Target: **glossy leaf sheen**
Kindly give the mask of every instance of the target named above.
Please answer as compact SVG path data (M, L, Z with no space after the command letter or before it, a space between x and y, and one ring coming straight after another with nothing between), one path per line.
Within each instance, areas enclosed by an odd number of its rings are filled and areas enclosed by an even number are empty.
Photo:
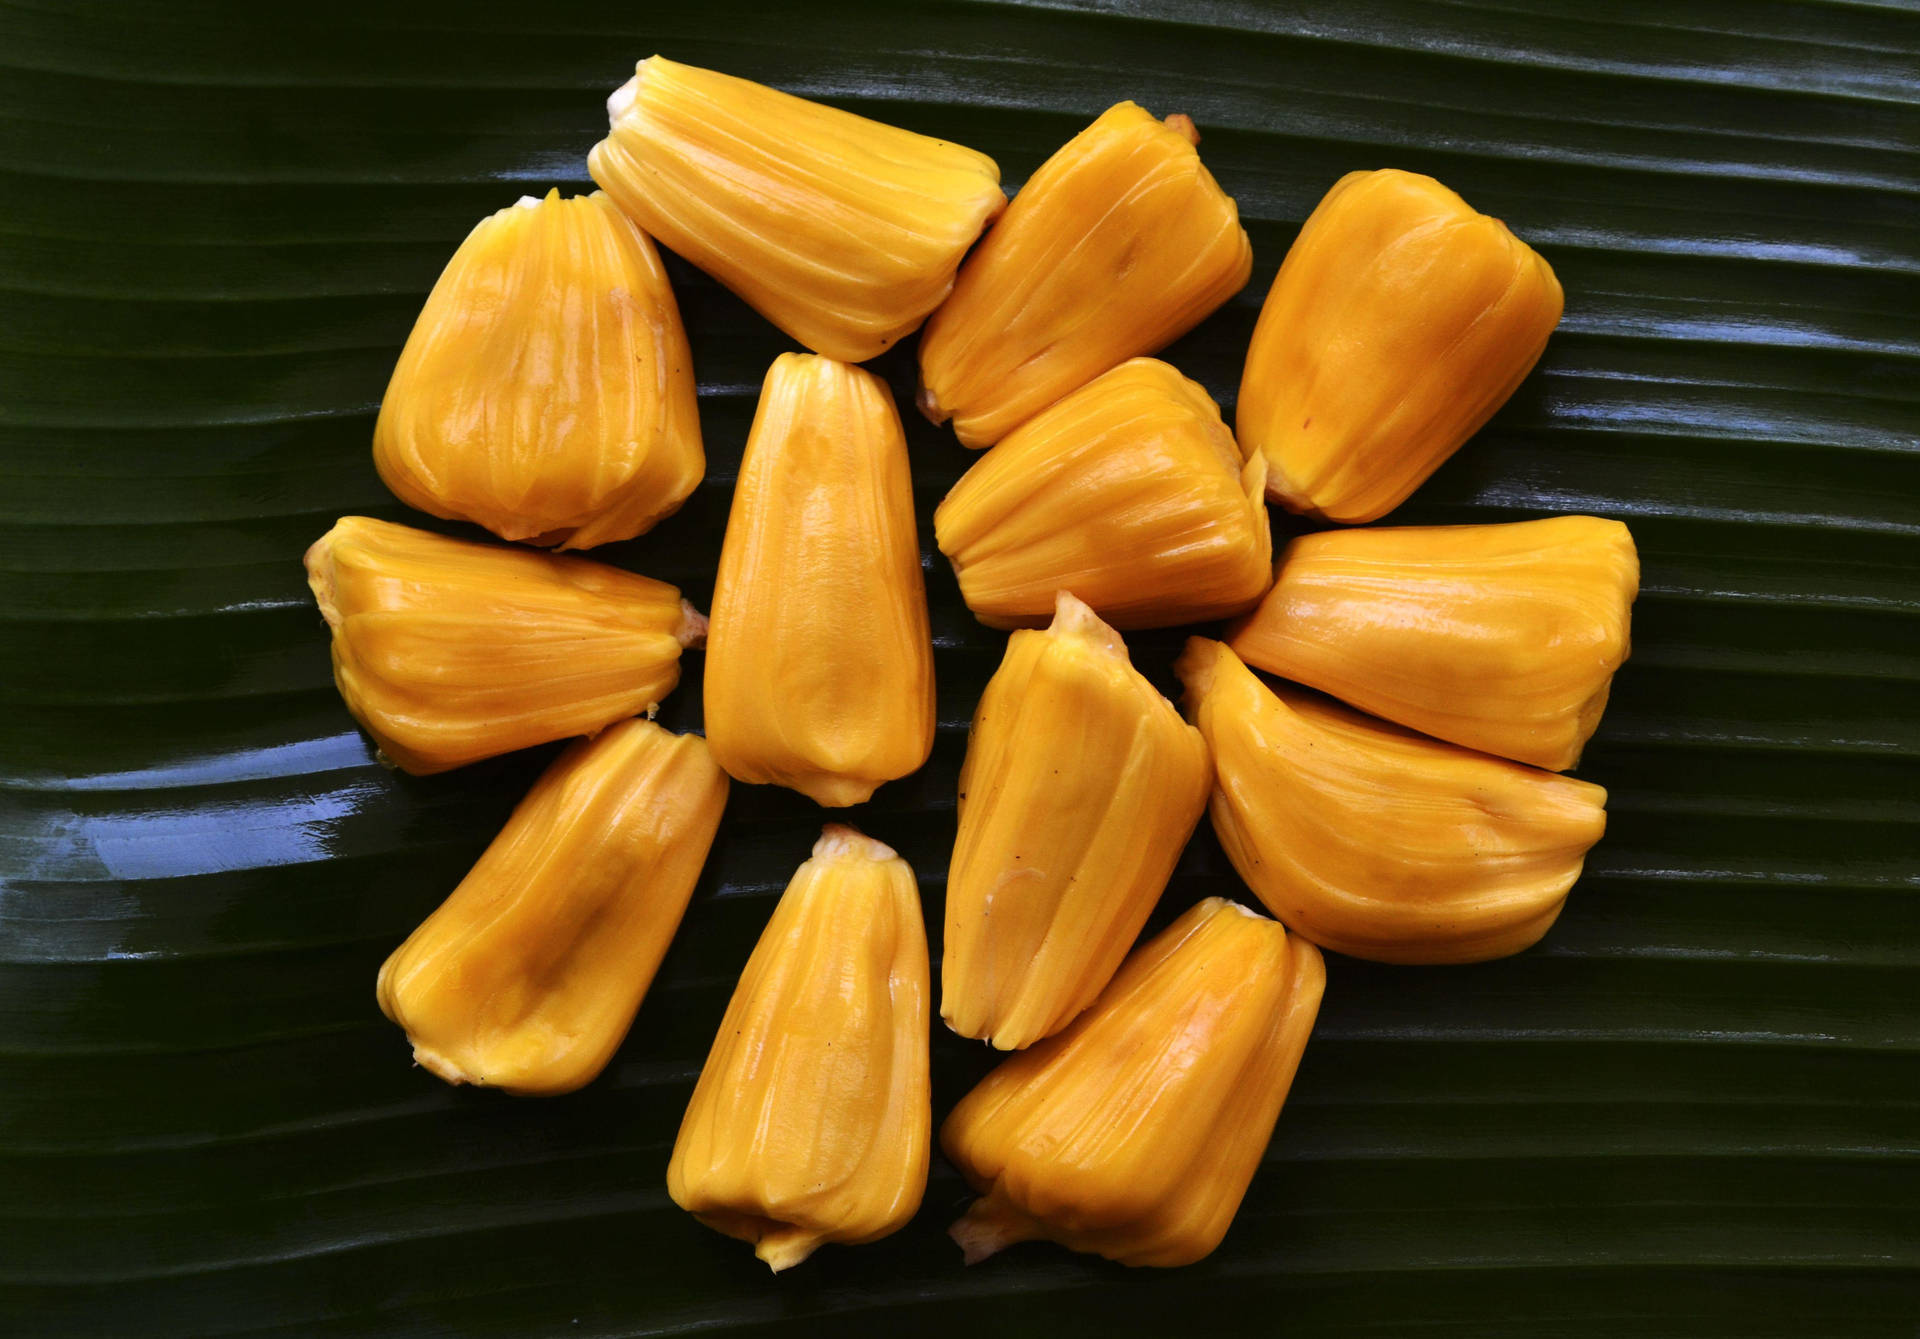
M1919 1312L1915 1068L1920 1043L1920 603L1913 558L1919 533L1920 17L1870 4L1294 4L939 5L342 4L286 17L254 3L70 4L0 8L0 568L0 1331L41 1335L621 1335L823 1329L839 1335L1161 1333L1203 1314L1223 1332L1445 1336L1908 1336ZM554 186L581 193L609 94L654 49L991 153L1010 189L1116 99L1195 118L1208 168L1237 202L1256 256L1249 286L1165 355L1228 412L1258 304L1305 213L1345 171L1388 164L1434 175L1538 248L1566 286L1566 317L1512 401L1390 520L1441 525L1579 511L1628 521L1644 564L1630 659L1577 775L1608 787L1610 828L1541 947L1486 966L1415 971L1329 957L1326 1002L1266 1160L1221 1248L1192 1269L1135 1273L1035 1243L964 1271L944 1231L967 1197L939 1156L916 1220L882 1242L827 1251L782 1279L669 1203L663 1177L675 1130L740 968L822 817L798 795L739 787L679 936L609 1071L574 1096L537 1102L448 1087L417 1069L372 997L377 965L458 882L554 751L552 746L418 780L381 770L340 704L298 555L341 514L410 518L377 481L368 450L379 396L428 289L476 218ZM931 543L930 510L976 456L906 416L933 623L940 729L931 764L848 817L912 861L937 936L965 722L1006 641L968 618ZM708 601L731 486L762 373L787 342L721 287L666 255L699 373L708 480L647 538L593 551ZM1245 897L1203 824L1149 930L1209 894ZM936 1120L993 1064L986 1047L933 1036ZM1134 661L1166 692L1184 629L1128 637ZM661 715L676 730L699 722L697 653ZM877 364L901 404L914 394L911 348Z

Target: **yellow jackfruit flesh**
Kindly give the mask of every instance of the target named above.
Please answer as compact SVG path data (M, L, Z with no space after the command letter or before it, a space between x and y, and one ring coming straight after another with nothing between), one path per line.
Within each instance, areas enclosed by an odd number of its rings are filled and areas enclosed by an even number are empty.
M335 681L350 711L394 764L413 774L433 773L548 741L595 732L617 720L653 711L678 680L680 651L704 636L705 619L670 585L588 560L454 539L370 518L346 517L308 550L305 561L311 588L331 631Z
M928 322L920 343L921 408L936 424L949 419L966 447L990 447L1025 420L1126 359L1155 352L1186 332L1244 287L1251 272L1251 247L1234 205L1200 161L1193 121L1177 114L1162 122L1131 101L1112 106L1037 170L961 270L952 295Z
M1217 777L1211 803L1214 828L1236 869L1271 912L1294 932L1327 949L1389 963L1463 963L1506 956L1536 943L1556 919L1591 847L1605 831L1603 788L1452 745L1352 712L1312 693L1267 687L1221 643L1195 638L1179 663L1188 712L1212 747Z
M864 802L878 785L919 769L931 750L935 724L932 651L904 434L885 383L863 369L815 355L784 354L770 368L744 452L716 578L704 687L707 734L717 760L738 781L787 785L830 807Z
M1203 900L1130 957L1104 992L1067 1030L1005 1061L964 1098L942 1125L941 1147L981 1197L951 1229L972 1264L1015 1242L1043 1238L1130 1265L1178 1266L1204 1258L1223 1239L1260 1161L1317 1015L1326 973L1315 946L1230 900Z
M675 1202L721 1233L754 1243L756 1255L776 1271L798 1264L825 1242L862 1243L890 1234L911 1219L924 1194L931 1139L928 1021L929 963L920 903L912 871L890 848L842 825L829 825L778 903L736 987L680 1128L668 1170L668 1191Z
M1206 803L1212 773L1201 736L1131 665L1120 637L1074 596L1062 592L1054 624L1045 631L1016 631L976 710L959 784L959 828L947 886L941 1013L955 1032L1016 1050L1062 1029L1105 987L1153 908Z
M1496 219L1475 212L1461 197L1430 177L1391 169L1350 173L1334 186L1308 219L1270 288L1250 344L1238 399L1236 427L1243 446L1268 457L1268 494L1292 510L1343 522L1373 521L1400 504L1503 405L1537 361L1562 314L1563 292L1549 264Z
M406 1030L417 1062L449 1083L486 1085L521 1094L557 1094L577 1089L600 1073L626 1033L680 921L722 815L728 783L698 736L676 736L649 721L631 718L571 747L543 773L491 845L450 897L388 959L379 973L378 996L383 1012Z
M1036 626L1052 614L1055 592L1068 589L1120 628L1152 627L1207 620L1248 610L1272 582L1271 538L1263 493L1264 458L1245 459L1205 390L1162 361L1139 357L1115 367L1025 422L973 465L935 511L936 542L953 563L964 600L980 620L994 627Z
M1282 553L1273 588L1252 615L1229 630L1227 642L1248 664L1331 694L1364 711L1459 745L1557 771L1573 767L1601 718L1614 673L1629 655L1631 605L1638 591L1639 565L1632 537L1621 523L1582 515L1506 524L1327 531L1298 537Z
M608 100L610 131L588 157L593 180L651 235L720 281L793 338L818 353L854 363L875 357L917 328L951 291L961 256L1005 205L996 163L973 150L803 99L739 78L655 56L638 63L634 77Z
M476 522L506 539L577 549L637 536L677 509L703 477L704 462L690 352L666 274L650 240L603 194L562 200L556 190L541 201L526 199L483 220L462 243L428 298L394 370L375 430L373 458L382 477L402 501L438 517Z

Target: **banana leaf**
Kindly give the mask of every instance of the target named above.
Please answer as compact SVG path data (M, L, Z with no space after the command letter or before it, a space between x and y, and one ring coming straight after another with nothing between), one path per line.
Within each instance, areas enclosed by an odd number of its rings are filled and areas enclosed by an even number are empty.
M1920 1299L1920 37L1910 6L1734 0L995 3L499 3L10 0L0 7L0 1197L0 1332L29 1336L847 1334L1731 1335L1912 1336ZM1260 299L1302 218L1342 172L1388 164L1434 174L1540 247L1566 284L1567 320L1512 403L1394 518L1478 522L1581 510L1629 521L1645 562L1632 658L1581 773L1611 789L1611 829L1546 943L1519 958L1465 969L1390 969L1334 958L1323 1018L1266 1160L1222 1249L1192 1269L1135 1273L1036 1243L967 1270L942 1232L967 1195L938 1159L920 1217L883 1243L830 1250L781 1278L671 1206L662 1175L680 1113L738 970L820 815L790 793L740 788L678 941L616 1062L590 1089L553 1101L451 1089L416 1068L372 999L376 965L464 873L551 749L418 780L380 768L339 702L299 555L341 513L407 518L371 470L368 438L388 372L428 286L472 222L523 193L582 189L606 94L654 50L765 81L993 153L1012 186L1113 100L1191 114L1256 246L1254 282L1167 356L1229 406ZM602 556L682 585L704 605L757 382L784 338L699 272L670 261L695 351L711 476L678 517ZM924 534L938 654L940 739L927 769L881 791L856 819L915 862L936 936L966 721L1003 640L974 623ZM916 418L908 423L922 519L972 457ZM1238 883L1206 832L1186 855L1157 920ZM933 1039L938 1113L992 1061L944 1031ZM1176 633L1134 638L1135 657L1168 689ZM698 657L664 715L678 729L700 722ZM907 350L879 364L906 403L913 374Z

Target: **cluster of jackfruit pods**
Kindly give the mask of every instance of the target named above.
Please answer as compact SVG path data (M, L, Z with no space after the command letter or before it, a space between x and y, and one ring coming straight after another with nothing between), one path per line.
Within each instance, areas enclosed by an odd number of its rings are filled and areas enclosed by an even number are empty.
M949 1114L940 1142L981 1197L952 1230L970 1261L1035 1236L1134 1265L1186 1264L1222 1240L1265 1148L1317 1014L1327 949L1392 963L1470 962L1519 951L1546 932L1604 824L1602 789L1568 777L1626 652L1638 562L1624 526L1584 516L1487 526L1321 531L1272 552L1267 503L1339 523L1375 520L1403 500L1500 406L1539 356L1562 306L1552 270L1502 226L1429 178L1385 170L1343 178L1308 220L1268 293L1247 358L1234 433L1204 390L1152 355L1241 290L1252 266L1235 205L1200 162L1193 123L1117 104L1040 167L1009 206L984 154L656 56L609 100L610 131L588 160L603 195L523 201L476 226L434 288L396 368L375 432L379 473L412 506L539 546L580 549L640 534L677 509L705 473L688 346L652 237L704 269L807 348L773 363L744 449L708 622L668 585L576 557L457 540L373 519L344 518L306 556L345 702L394 765L419 774L581 735L540 778L466 879L382 967L378 1000L435 1075L523 1094L565 1093L598 1075L625 1034L688 904L734 781L777 784L843 808L924 764L934 736L933 666L904 433L886 384L859 365L919 329L920 408L984 454L937 508L934 532L979 620L1014 632L971 722L946 897L939 1014L958 1033L1014 1053ZM781 1270L828 1242L865 1242L898 1229L920 1206L931 1152L928 948L912 869L880 841L831 823L779 902L742 974L688 1107L667 1174L674 1200ZM1133 947L1207 809L1232 863L1276 920L1213 897ZM1118 631L1234 617L1223 642L1194 638L1179 661L1187 719L1133 666ZM704 636L706 736L671 734L649 719Z

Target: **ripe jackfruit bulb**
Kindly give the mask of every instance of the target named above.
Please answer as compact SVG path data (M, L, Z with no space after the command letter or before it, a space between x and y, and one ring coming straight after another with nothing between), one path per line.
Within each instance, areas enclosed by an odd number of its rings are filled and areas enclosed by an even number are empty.
M949 295L961 256L1006 204L994 160L968 148L882 123L724 74L655 56L638 62L634 76L608 100L610 131L588 156L591 176L647 232L725 285L790 336L818 353L852 363L873 358L913 331Z
M1606 793L1601 787L1445 743L1350 711L1314 694L1288 688L1268 689L1225 645L1195 637L1179 662L1188 712L1211 746L1217 777L1211 803L1214 827L1235 868L1270 911L1296 933L1329 950L1391 963L1473 963L1514 953L1538 941L1558 916L1588 850L1604 833Z
M919 769L931 750L935 724L932 651L905 441L888 389L864 369L814 355L784 354L769 369L742 460L716 578L704 687L707 734L717 761L739 781L787 785L830 807L864 802L878 785Z
M1298 537L1282 553L1272 590L1250 616L1230 629L1227 642L1246 663L1340 698L1354 707L1444 740L1555 771L1573 767L1601 718L1614 673L1629 655L1631 605L1638 591L1639 565L1632 537L1621 523L1582 515L1506 524L1327 531Z
M398 524L347 516L308 550L305 561L311 588L331 631L335 681L349 710L394 764L413 774L433 773L548 741L597 732L614 721L653 711L678 680L680 651L704 637L706 620L670 585L584 559L452 539Z
M936 542L954 566L963 598L978 618L994 627L1035 626L1051 616L1057 591L1070 590L1118 628L1142 628L1200 621L1243 612L1254 604L1272 581L1271 539L1263 492L1264 458L1245 459L1207 392L1164 362L1139 357L1110 370L1022 424L974 464L935 511Z
M961 1035L985 1039L1001 1050L1022 1048L1064 1027L1104 989L1149 915L1204 808L1212 775L1203 738L1130 663L1123 641L1081 601L1063 591L1051 628L1012 633L1003 663L978 702L959 783L959 828L947 886L941 1016Z
M373 458L384 481L407 504L438 517L476 522L506 539L577 549L638 536L678 508L704 475L691 355L666 274L650 240L602 193L563 200L556 191L539 201L528 198L481 221L463 242L428 298L393 373L375 430Z
M1003 1062L960 1102L941 1127L942 1149L981 1197L950 1230L972 1264L1017 1241L1045 1238L1133 1266L1178 1266L1202 1259L1224 1238L1269 1141L1318 1011L1326 977L1320 951L1279 924L1221 897L1199 903L1132 955L1095 1003L1064 1031Z
M698 736L674 735L648 720L630 718L572 746L542 775L465 880L383 965L377 982L381 1010L405 1029L419 1064L450 1083L486 1085L521 1094L555 1094L575 1090L599 1074L625 1035L683 915L720 820L729 784Z
M1162 121L1130 101L1107 110L1038 169L962 268L952 295L929 320L920 343L921 408L936 424L949 419L966 447L989 447L1039 411L1128 358L1155 352L1189 330L1245 286L1251 272L1251 247L1234 205L1201 162L1192 119L1179 114Z
M1332 188L1309 217L1278 272L1254 329L1238 398L1236 426L1242 445L1268 457L1268 495L1294 511L1348 523L1376 520L1400 504L1504 404L1539 358L1562 313L1563 291L1549 264L1505 227L1429 176L1389 169L1349 173Z
M799 1263L825 1242L862 1243L893 1233L912 1217L925 1191L931 1136L928 1024L929 963L920 903L912 871L890 848L842 825L831 824L793 877L746 964L685 1114L668 1168L668 1191L676 1203L719 1232L753 1243L756 1255L777 1272Z

